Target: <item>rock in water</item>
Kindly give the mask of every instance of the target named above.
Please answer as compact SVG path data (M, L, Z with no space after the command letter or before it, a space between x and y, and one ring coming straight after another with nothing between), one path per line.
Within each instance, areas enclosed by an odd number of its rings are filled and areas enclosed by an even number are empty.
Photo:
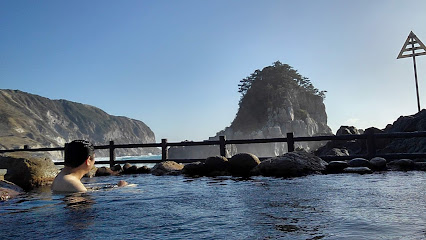
M229 170L232 175L243 176L247 176L251 175L251 170L260 164L260 159L259 161L258 157L253 154L249 153L241 153L234 155L229 161Z
M57 167L54 165L53 161L44 155L39 153L18 152L14 153L3 154L0 158L0 168L6 168L8 173L4 176L5 180L12 182L21 187L27 191L39 186L50 184L54 179L59 171Z
M271 158L261 162L253 171L264 176L287 177L295 177L323 171L326 169L327 163L321 159L309 153L302 151L298 151L296 152L291 152L277 157Z
M151 169L151 173L158 176L161 175L175 175L180 174L180 173L184 167L182 164L177 163L173 161L165 161L163 162L158 163Z
M206 159L205 164L206 170L210 172L217 171L224 171L228 169L229 163L228 159L222 156L213 156L215 157L210 157Z
M97 169L95 176L109 176L114 175L114 172L109 168L105 167L101 167Z
M369 167L369 161L363 158L355 158L353 159L348 161L348 166L351 167Z
M412 160L408 159L401 159L397 160L394 160L388 163L387 166L388 169L396 171L407 171L414 170L416 165L415 164Z
M136 172L139 174L147 174L151 172L151 169L146 166L142 166L136 169L138 170Z
M332 161L328 163L327 168L327 172L330 173L342 173L344 169L348 167L348 163L345 161Z
M202 176L206 174L206 169L204 163L200 162L192 162L194 163L189 163L184 166L183 171L182 169L183 174L190 176Z
M386 168L387 160L383 158L379 157L374 157L369 161L371 169L377 171L385 170Z

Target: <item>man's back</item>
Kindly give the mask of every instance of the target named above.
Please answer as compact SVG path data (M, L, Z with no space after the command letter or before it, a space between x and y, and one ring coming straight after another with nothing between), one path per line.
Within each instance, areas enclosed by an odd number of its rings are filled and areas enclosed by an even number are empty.
M53 182L51 189L54 191L61 192L86 192L87 190L86 188L77 177L72 174L66 174L65 175L64 170L60 173L59 173Z

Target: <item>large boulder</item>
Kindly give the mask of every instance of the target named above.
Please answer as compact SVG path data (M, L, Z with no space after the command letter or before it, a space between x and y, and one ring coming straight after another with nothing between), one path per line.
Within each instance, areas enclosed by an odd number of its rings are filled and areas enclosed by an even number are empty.
M226 172L229 166L229 162L228 159L222 156L213 156L215 157L210 157L206 159L204 166L205 166L206 174L209 175L214 176L223 175L227 175L227 173Z
M97 169L95 176L108 176L115 175L114 172L115 171L113 171L109 168L105 167L101 167Z
M384 158L378 157L374 157L369 161L371 169L377 171L385 170L386 168L387 160Z
M347 149L332 148L333 149L331 149L327 152L323 155L326 156L349 156L349 153Z
M353 159L348 161L348 166L351 167L369 167L369 161L363 158L355 158Z
M184 169L183 167L182 173L189 176L201 176L205 175L206 171L206 169L204 163L200 162L195 162L191 163L185 164Z
M232 175L241 176L247 176L251 175L251 170L260 164L260 161L258 157L253 154L249 153L241 153L234 155L229 161L229 170Z
M138 167L136 172L139 174L147 174L151 172L151 169L149 167L145 166L140 166L142 167Z
M355 155L360 154L366 151L365 140L334 140L327 142L327 144L321 147L315 151L315 155L320 157L327 156L344 156ZM336 136L349 135L357 135L362 134L365 132L352 126L341 126L337 132L336 131Z
M158 175L156 176L163 175L179 175L184 167L184 165L177 163L173 161L165 161L163 162L158 163L152 168L151 173L154 175Z
M14 183L22 188L27 191L39 186L51 184L54 179L59 171L47 154L39 153L21 152L12 153L4 154L0 156L0 168L6 168L7 172L3 179Z
M412 160L408 159L397 159L399 160L394 160L390 162L387 164L387 168L390 170L399 171L407 171L414 170L415 168L415 164Z
M11 182L6 181L4 180L0 180L0 201L4 201L8 200L17 196L23 192L23 189L16 185Z
M342 126L337 130L336 134L337 136L342 135L351 135L356 134L358 135L363 133L363 131L362 130L358 130L356 127L352 126Z
M329 162L326 168L327 169L327 173L342 173L344 169L348 167L348 162L346 161L333 161Z
M129 163L125 163L124 167L123 165L123 169L122 173L127 174L135 174L139 172L136 170L138 170L137 166L133 165L132 165Z
M253 171L254 173L259 174L266 176L285 177L295 177L324 171L326 169L327 163L323 160L311 154L304 151L297 151L295 152L291 152L277 157L271 158L261 162Z

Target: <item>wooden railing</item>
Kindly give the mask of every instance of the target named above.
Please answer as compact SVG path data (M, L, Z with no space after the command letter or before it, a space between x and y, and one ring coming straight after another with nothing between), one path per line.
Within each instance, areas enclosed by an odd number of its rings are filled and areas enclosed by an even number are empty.
M287 148L288 152L295 151L295 142L339 141L346 141L362 139L366 141L367 150L366 154L361 155L341 156L321 156L321 158L327 161L336 160L344 160L361 157L370 159L374 157L383 157L387 159L408 158L414 159L419 158L426 158L426 153L403 153L381 154L377 154L376 140L386 138L390 139L397 138L417 138L426 137L426 131L416 132L381 133L374 133L374 129L367 129L364 134L319 136L305 137L294 137L293 133L287 133L286 138L251 139L235 140L226 140L225 136L220 136L218 140L214 140L194 142L190 141L178 142L168 142L167 139L162 139L161 143L126 144L115 144L113 140L107 145L94 146L98 150L109 149L109 161L96 161L96 164L108 164L112 166L118 163L128 162L131 163L157 163L162 161L171 160L181 163L187 163L197 161L202 161L205 159L169 159L168 154L168 147L196 146L215 145L219 146L218 153L222 156L226 156L226 149L227 145L270 143L276 143L283 142L287 143ZM127 148L161 148L162 158L158 160L133 160L117 161L115 150ZM0 150L0 153L27 151L25 152L55 151L63 151L65 147L49 148L38 148L32 149L25 145L23 149L18 149ZM63 162L54 162L58 165L63 165Z

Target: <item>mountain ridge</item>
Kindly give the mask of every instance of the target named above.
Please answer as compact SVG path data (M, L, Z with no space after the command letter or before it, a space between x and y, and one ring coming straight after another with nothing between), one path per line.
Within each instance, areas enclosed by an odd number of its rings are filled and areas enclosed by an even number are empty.
M114 140L116 144L143 143L150 143L155 142L155 135L149 127L141 121L122 116L114 116L107 113L101 109L93 106L63 99L55 100L18 90L0 89L0 149L7 149L21 148L26 144L33 148L42 147L62 147L67 142L77 139L85 139L90 141L95 145L106 145L110 140ZM152 153L158 154L158 149L147 149L119 149L117 155L121 154L132 155L142 155ZM107 156L108 152L98 151L98 156Z

